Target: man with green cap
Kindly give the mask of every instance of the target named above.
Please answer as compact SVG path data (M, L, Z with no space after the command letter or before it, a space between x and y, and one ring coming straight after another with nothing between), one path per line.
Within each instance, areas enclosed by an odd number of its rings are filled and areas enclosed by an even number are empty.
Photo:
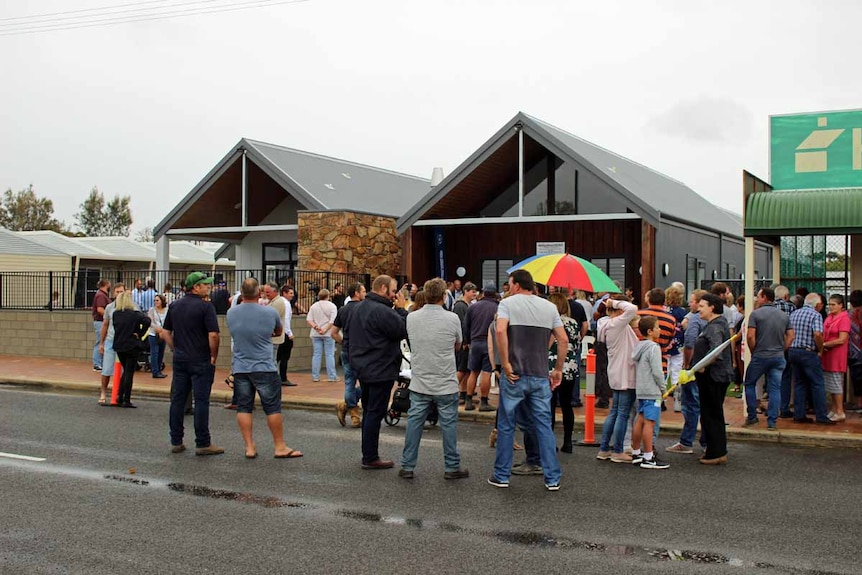
M212 444L208 425L209 417L209 401L219 347L219 328L214 306L206 300L214 280L203 272L193 272L186 277L186 296L177 300L170 305L163 326L166 341L173 353L173 373L169 419L172 453L179 453L185 450L183 420L186 398L191 388L194 399L194 422L196 441L195 455L201 456L222 454L224 449Z

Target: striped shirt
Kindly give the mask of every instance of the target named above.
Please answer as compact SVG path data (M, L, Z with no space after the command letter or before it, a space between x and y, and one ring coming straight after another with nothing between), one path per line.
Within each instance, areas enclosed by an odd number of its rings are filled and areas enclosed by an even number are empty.
M132 292L132 299L136 306L142 311L146 313L150 308L154 306L155 295L155 291L152 289L141 290L135 289Z
M790 348L793 349L802 349L812 351L817 351L814 339L814 332L823 333L823 319L820 313L812 307L808 305L804 305L803 307L794 311L790 317L790 327L794 330L795 336Z
M657 305L650 305L648 308L642 309L637 312L639 316L653 316L657 318L661 333L660 337L656 341L661 348L662 356L662 371L667 374L669 355L673 343L677 325L676 318L666 310L663 306ZM646 339L641 335L639 330L635 330L639 340Z

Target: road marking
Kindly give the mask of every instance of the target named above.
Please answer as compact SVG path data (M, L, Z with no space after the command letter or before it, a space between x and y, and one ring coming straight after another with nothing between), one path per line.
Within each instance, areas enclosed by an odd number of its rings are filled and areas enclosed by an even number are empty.
M0 457L30 461L41 462L46 461L46 458L42 458L23 455L1 452L0 453Z

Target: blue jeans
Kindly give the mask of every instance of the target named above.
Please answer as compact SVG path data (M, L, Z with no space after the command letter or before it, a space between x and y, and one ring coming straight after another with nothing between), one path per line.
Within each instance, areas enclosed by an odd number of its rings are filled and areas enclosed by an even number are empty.
M312 378L317 381L320 375L321 359L325 353L325 362L328 379L335 380L337 377L334 354L335 348L335 340L330 337L312 337L313 350L312 365Z
M622 453L623 449L623 442L625 435L627 426L636 396L636 390L613 390L613 401L608 415L603 425L600 447L600 451L608 451L613 440L612 453Z
M411 470L415 468L418 455L418 451L425 421L432 404L436 404L438 411L438 420L442 438L444 461L444 471L450 472L459 470L461 458L457 446L458 393L439 395L427 395L410 391L410 405L404 447L401 460L401 467L407 470Z
M790 410L791 392L792 388L793 372L792 366L787 352L785 352L786 365L781 377L781 393L780 414L789 414Z
M342 350L341 355L342 365L344 373L344 380L345 386L344 399L348 408L355 408L361 398L361 388L357 386L356 375L352 368L350 366L348 360L348 353Z
M151 335L148 338L150 349L150 361L151 371L153 375L157 375L161 373L161 366L164 356L166 343L157 336Z
M680 386L681 392L680 396L684 423L680 436L679 443L687 447L692 447L697 433L697 429L700 418L700 405L698 385L693 381ZM703 447L704 444L702 433L700 442Z
M794 392L794 407L793 414L795 420L804 419L806 411L806 391L809 386L811 390L816 420L822 422L828 421L826 407L825 389L821 359L815 351L808 351L796 348L791 348L788 353L795 377Z
M515 412L516 425L523 433L523 444L525 455L525 464L538 467L541 467L541 459L538 442L533 419L529 409L526 403L522 402L518 406Z
M183 443L184 429L183 422L186 399L190 390L193 394L194 400L194 425L197 448L209 447L211 440L208 424L209 420L209 401L215 370L208 360L192 362L174 360L173 365L173 374L171 386L171 397L169 415L170 436L172 445L179 445Z
M550 401L551 391L548 378L522 375L517 381L510 383L505 375L501 378L500 389L500 407L498 407L498 435L493 477L498 481L507 482L511 472L513 453L514 432L516 423L516 412L522 403L526 405L533 424L545 480L548 485L559 483L561 475L561 470L556 454L556 440L551 427Z
M783 355L775 357L760 357L753 354L746 370L744 381L748 419L752 420L757 417L756 382L761 376L766 375L766 387L769 397L768 401L767 420L769 425L775 425L779 414L779 406L781 402L781 388L782 376L786 363Z
M101 330L103 323L102 321L93 321L93 325L95 334L95 345L94 343L92 358L93 362L93 366L101 368L103 365L103 354L99 352L101 334Z

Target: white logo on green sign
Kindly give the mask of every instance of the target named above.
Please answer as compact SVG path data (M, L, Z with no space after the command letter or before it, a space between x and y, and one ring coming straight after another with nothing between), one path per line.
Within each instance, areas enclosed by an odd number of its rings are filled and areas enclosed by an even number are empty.
M862 187L862 110L786 116L774 116L770 118L771 154L771 183L776 190L787 189L838 188Z

